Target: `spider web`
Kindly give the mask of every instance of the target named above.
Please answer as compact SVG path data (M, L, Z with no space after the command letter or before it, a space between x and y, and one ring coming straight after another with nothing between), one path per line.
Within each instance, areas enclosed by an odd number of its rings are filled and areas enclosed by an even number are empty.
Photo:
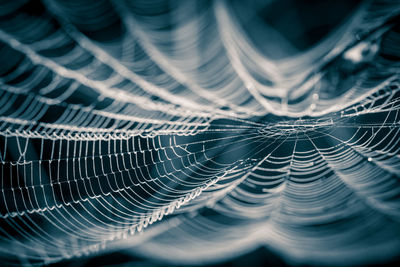
M400 7L395 1L371 1L359 4L348 18L330 34L307 50L281 59L271 59L255 46L237 16L234 6L222 1L211 2L125 1L8 1L1 3L0 15L0 144L1 193L0 198L0 248L2 261L10 263L41 264L121 248L130 248L135 253L174 262L212 262L235 256L260 246L268 246L291 260L304 262L359 263L399 255L400 217L400 103L399 50L400 30L397 19ZM265 27L265 33L273 37L274 29Z

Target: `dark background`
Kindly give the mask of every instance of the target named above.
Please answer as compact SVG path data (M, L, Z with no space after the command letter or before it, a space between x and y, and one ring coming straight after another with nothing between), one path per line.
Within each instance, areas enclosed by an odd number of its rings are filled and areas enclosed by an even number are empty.
M82 258L78 258L49 265L47 267L79 267L102 266L116 266L125 267L129 266L136 267L178 267L191 266L196 267L196 266L219 267L243 267L241 266L252 267L262 266L283 267L293 266L302 267L312 267L308 265L299 264L295 265L284 262L279 256L270 251L265 248L260 248L245 255L223 262L217 264L199 265L172 265L160 262L133 256L126 252L122 251L104 254L98 256ZM379 266L389 267L390 266L400 266L400 257L392 261L380 264L361 265L370 267Z

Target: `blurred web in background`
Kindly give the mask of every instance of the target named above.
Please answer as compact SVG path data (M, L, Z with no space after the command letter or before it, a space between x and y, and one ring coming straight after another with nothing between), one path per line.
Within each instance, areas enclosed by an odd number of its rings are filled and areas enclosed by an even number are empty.
M289 1L251 2L199 1L66 1L2 1L0 5L0 149L1 189L0 202L1 260L8 263L39 264L123 248L131 248L132 253L176 263L217 262L262 246L272 248L289 261L309 263L360 263L390 259L400 254L400 113L400 49L399 4L394 1L326 1L312 5ZM316 11L321 15L314 20L308 16Z

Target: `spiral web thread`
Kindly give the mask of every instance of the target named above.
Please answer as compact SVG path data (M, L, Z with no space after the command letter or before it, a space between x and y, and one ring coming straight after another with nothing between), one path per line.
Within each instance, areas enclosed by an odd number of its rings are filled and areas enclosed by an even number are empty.
M0 212L0 257L9 263L38 264L129 246L136 253L171 261L190 262L221 260L261 245L271 247L291 259L320 262L363 261L376 257L388 258L399 254L400 218L400 102L399 51L400 31L395 18L400 13L400 6L394 1L370 1L359 5L351 16L336 31L302 54L278 60L271 60L256 49L235 17L235 11L225 2L158 2L151 9L145 2L99 1L4 1L0 8L0 169L1 175Z

